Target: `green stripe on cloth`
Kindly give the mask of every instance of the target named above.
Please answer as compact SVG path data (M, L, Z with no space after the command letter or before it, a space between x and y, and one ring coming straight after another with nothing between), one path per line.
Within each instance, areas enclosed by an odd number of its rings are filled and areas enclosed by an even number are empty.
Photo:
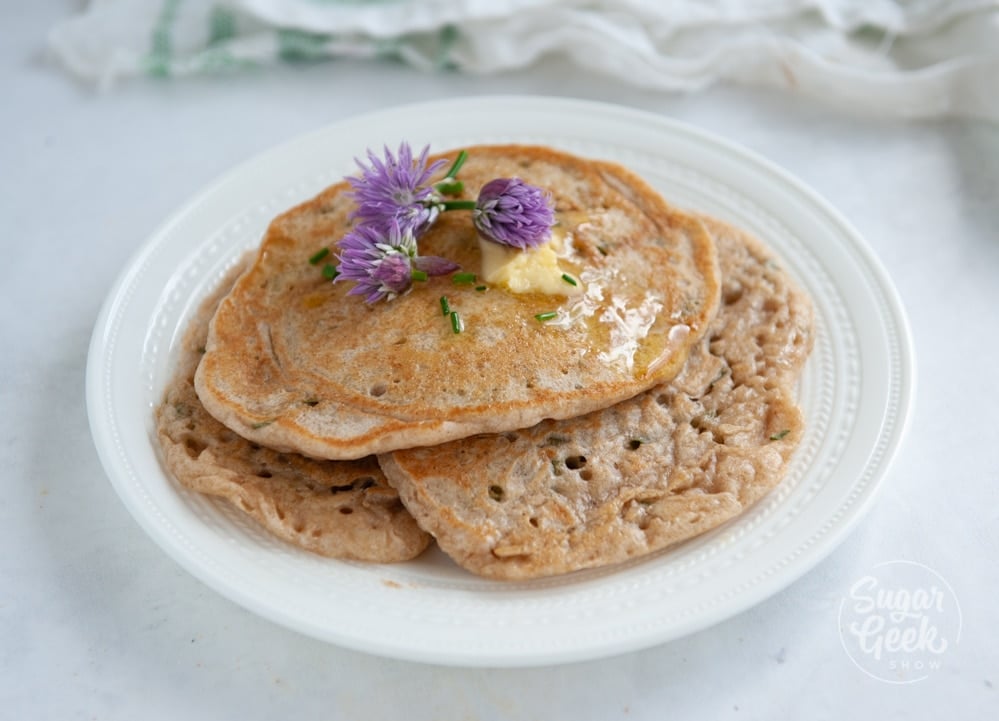
M251 69L259 66L260 62L256 60L237 57L224 45L210 47L199 53L191 60L191 68L196 72L216 73Z
M209 45L216 45L232 38L236 35L236 19L234 14L229 9L217 6L213 6L209 18Z
M407 0L310 0L313 4L322 5L346 5L350 6L359 5L370 5L393 4L406 1Z
M438 39L439 45L435 62L437 68L441 70L446 69L454 69L456 66L451 57L451 52L458 38L459 32L457 27L453 24L449 24L440 29Z
M282 60L295 62L316 60L326 58L328 54L326 47L331 38L328 34L306 32L301 30L289 28L282 28L277 31L278 49L278 55Z
M170 73L170 66L172 58L172 37L173 25L176 19L180 0L164 0L152 32L150 53L145 58L146 72L154 76L167 77Z

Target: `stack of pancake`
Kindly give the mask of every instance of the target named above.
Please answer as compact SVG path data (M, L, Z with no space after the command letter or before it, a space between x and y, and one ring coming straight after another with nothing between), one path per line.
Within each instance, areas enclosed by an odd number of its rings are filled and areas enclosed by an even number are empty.
M332 283L308 260L322 247L333 246L349 227L353 204L344 182L273 220L259 249L242 263L201 306L183 340L178 368L155 415L166 466L188 488L225 498L282 539L325 556L379 562L407 561L433 542L465 569L491 578L532 578L614 563L653 552L711 529L739 514L778 484L803 431L793 389L812 345L812 307L764 246L733 226L672 208L645 182L620 166L529 145L472 147L460 175L470 194L495 177L519 177L553 194L559 262L572 282L563 295L515 292L486 282L446 276L428 279L394 300L370 304L347 294L348 283ZM478 271L482 260L470 213L454 211L443 215L420 240L420 253L456 259L465 273ZM463 318L459 333L442 313L442 299Z

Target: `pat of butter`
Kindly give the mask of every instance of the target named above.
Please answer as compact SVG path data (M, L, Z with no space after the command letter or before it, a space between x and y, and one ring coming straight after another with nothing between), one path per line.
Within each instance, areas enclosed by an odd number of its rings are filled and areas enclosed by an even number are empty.
M481 252L481 276L486 282L502 286L515 293L525 293L532 292L553 295L572 296L582 292L578 279L561 268L559 264L559 254L563 248L564 233L553 229L552 237L548 242L531 249L523 250L512 248L480 238L479 245ZM566 281L565 274L576 280L576 286Z

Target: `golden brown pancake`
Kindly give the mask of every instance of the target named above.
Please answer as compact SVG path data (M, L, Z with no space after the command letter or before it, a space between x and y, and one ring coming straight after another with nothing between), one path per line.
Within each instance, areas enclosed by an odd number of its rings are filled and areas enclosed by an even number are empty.
M569 418L624 400L674 377L715 316L719 293L717 259L711 239L697 218L667 206L656 191L625 169L537 146L472 147L461 174L470 198L491 178L515 176L551 191L568 249L565 268L581 281L583 295L570 298L533 293L517 294L492 286L477 291L479 284L455 285L449 277L432 278L392 301L370 304L347 294L348 283L330 283L306 260L320 248L333 245L347 231L353 206L343 182L273 221L253 265L223 301L213 321L196 381L198 395L209 412L236 433L268 447L323 458L349 459L407 447L432 445L477 434L529 427L546 418ZM450 257L470 273L479 271L480 254L469 212L448 211L420 241L420 254ZM456 335L441 311L439 297L446 296L464 321L464 331ZM559 311L558 322L540 322L535 315Z

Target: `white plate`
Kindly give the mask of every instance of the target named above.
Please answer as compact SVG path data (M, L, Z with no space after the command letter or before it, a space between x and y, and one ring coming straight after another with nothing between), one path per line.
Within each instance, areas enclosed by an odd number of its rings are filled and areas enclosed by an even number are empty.
M605 656L664 642L730 617L785 587L831 551L870 505L905 429L914 381L911 341L899 299L883 269L858 233L820 197L774 165L730 143L660 117L612 106L567 99L513 98L466 99L399 108L347 120L274 149L229 173L178 211L148 241L123 271L102 309L92 341L87 372L87 402L92 430L101 459L120 497L146 532L186 569L225 596L263 616L314 637L374 653L415 660L462 665L535 665ZM163 470L153 438L152 411L169 376L180 333L195 306L243 251L257 244L270 218L353 170L354 156L402 140L440 150L488 142L540 143L625 164L657 186L672 202L730 220L763 238L816 301L817 343L800 385L808 429L785 482L747 514L710 533L659 554L621 566L528 583L493 582L470 576L435 550L412 562L387 566L326 560L275 540L228 506L180 488Z

